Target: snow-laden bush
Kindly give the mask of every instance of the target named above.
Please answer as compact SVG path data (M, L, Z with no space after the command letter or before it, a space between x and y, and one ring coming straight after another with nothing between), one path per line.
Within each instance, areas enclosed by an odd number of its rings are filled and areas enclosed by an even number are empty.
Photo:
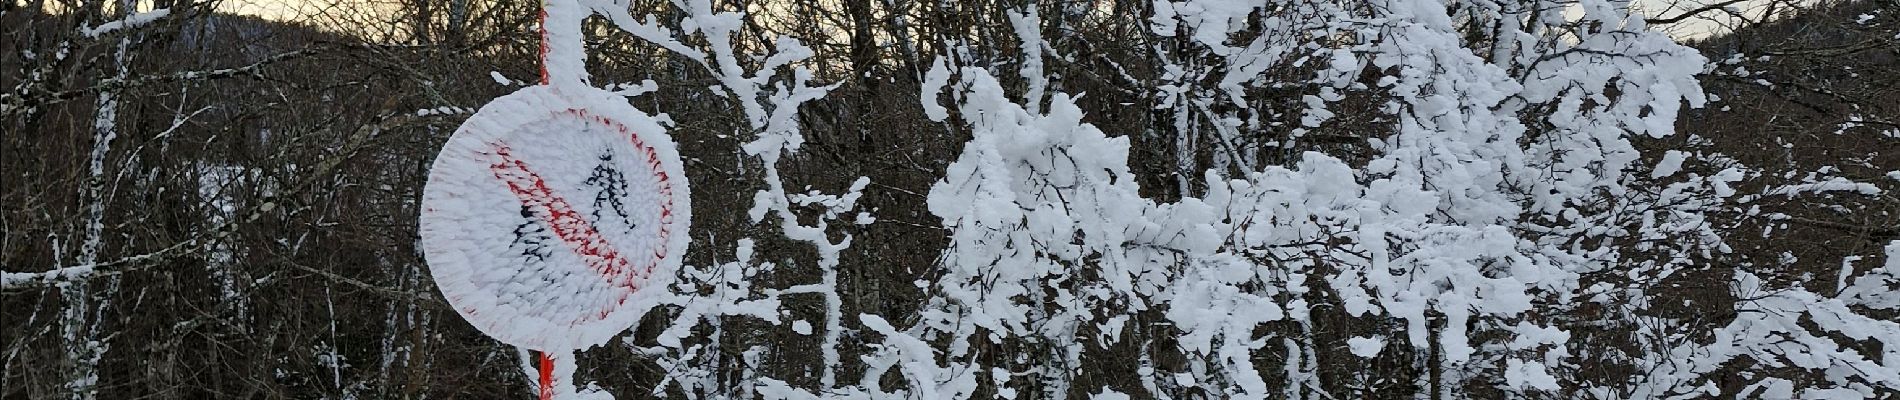
M970 59L987 53L954 46L923 72L922 106L929 117L969 132L969 140L928 195L928 208L951 236L917 316L839 315L833 266L850 241L831 243L824 223L851 210L849 199L809 227L790 215L772 165L799 142L795 128L780 117L754 118L762 138L747 150L764 158L768 173L753 218L779 212L787 236L816 245L825 282L768 293L827 293L822 387L798 387L778 378L749 375L730 396L776 398L1064 398L1082 393L1101 398L1334 398L1382 384L1365 372L1340 376L1338 363L1379 363L1418 370L1418 382L1393 383L1433 397L1499 396L1653 398L1716 393L1711 380L1724 368L1769 369L1787 366L1819 372L1822 379L1767 378L1743 391L1771 397L1868 395L1894 387L1896 325L1857 310L1892 307L1891 266L1862 274L1836 296L1776 287L1742 270L1733 273L1734 323L1710 333L1667 332L1671 321L1646 310L1652 287L1686 269L1704 269L1727 251L1712 215L1739 201L1735 187L1748 175L1735 167L1711 176L1682 172L1686 152L1671 152L1657 165L1644 165L1633 140L1672 135L1678 109L1705 103L1696 79L1705 62L1698 53L1646 28L1624 2L1587 0L1571 15L1555 2L1379 1L1361 3L1208 1L1155 1L1151 32L1174 47L1157 51L1169 83L1158 87L1159 108L1172 114L1177 156L1185 166L1210 144L1214 169L1177 180L1181 199L1166 202L1144 197L1130 166L1130 133L1102 132L1047 75L1037 7L1009 11L1020 45L1014 84ZM717 69L751 115L797 107L799 96L760 96L725 50L715 48ZM1345 157L1310 151L1293 153L1282 166L1267 156L1307 135L1360 136L1366 151ZM1082 375L1130 344L1139 350L1135 375L1116 385L1077 386ZM1330 106L1350 98L1371 99L1381 131L1338 132ZM1276 115L1260 107L1262 88L1303 90L1298 116ZM1579 335L1667 345L1652 349L1592 348ZM839 349L847 320L864 327L866 349ZM1831 338L1887 343L1881 355L1865 355ZM1247 137L1288 125L1297 123L1283 142ZM1641 374L1605 380L1591 369L1628 368ZM862 363L862 375L836 377L840 363Z

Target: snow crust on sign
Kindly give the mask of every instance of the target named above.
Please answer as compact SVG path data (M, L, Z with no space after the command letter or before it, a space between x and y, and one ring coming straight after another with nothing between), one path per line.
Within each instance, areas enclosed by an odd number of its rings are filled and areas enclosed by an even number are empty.
M492 101L469 119L446 143L431 169L420 220L421 245L436 282L454 308L482 332L508 344L545 351L577 350L601 344L629 327L664 297L687 244L690 203L683 171L674 145L655 121L610 93L577 86L532 86Z

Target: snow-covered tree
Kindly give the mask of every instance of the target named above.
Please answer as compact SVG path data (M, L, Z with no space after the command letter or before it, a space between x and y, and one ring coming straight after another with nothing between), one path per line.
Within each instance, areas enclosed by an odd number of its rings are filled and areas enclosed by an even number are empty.
M0 9L6 41L0 108L6 154L45 154L44 161L7 157L0 191L3 397L360 397L533 396L539 368L551 368L562 397L735 399L1882 398L1900 394L1900 208L1892 43L1900 15L1859 2L1651 3L1616 0L1432 0L834 1L597 0L467 2L400 1L390 9L303 15L317 29L232 17L197 2L83 2ZM497 95L536 83L542 55L548 69L651 113L680 146L695 205L690 248L654 310L610 345L562 356L546 366L461 324L434 288L414 242L417 201L430 156L462 118ZM1726 14L1744 23L1699 42L1678 42L1684 24Z

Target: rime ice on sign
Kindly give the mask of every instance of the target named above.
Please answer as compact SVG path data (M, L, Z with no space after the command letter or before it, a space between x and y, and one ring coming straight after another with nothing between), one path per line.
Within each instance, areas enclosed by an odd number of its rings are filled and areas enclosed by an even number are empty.
M685 180L676 150L657 123L609 92L571 86L533 86L492 101L464 123L443 148L430 171L420 221L421 245L436 282L454 309L484 333L505 343L545 351L577 350L600 344L634 324L664 290L686 245L689 205Z

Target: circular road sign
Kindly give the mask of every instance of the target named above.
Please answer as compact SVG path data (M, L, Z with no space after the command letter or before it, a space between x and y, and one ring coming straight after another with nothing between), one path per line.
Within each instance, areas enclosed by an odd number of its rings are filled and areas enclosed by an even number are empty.
M601 344L633 325L665 293L687 244L690 204L684 172L674 144L656 121L614 94L594 88L531 86L486 104L454 133L433 163L424 191L420 221L420 244L435 281L451 305L480 331L505 343L543 351L579 350Z

